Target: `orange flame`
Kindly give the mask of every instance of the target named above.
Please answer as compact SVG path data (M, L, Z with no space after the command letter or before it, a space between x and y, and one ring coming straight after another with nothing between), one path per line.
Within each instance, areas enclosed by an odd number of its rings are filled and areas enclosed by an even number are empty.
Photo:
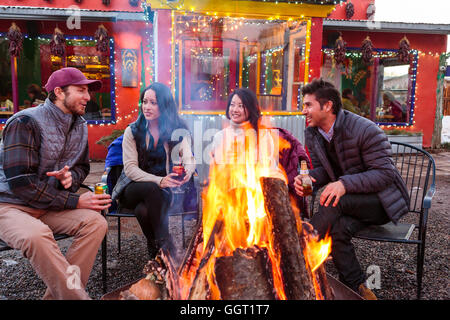
M265 209L264 200L260 178L270 176L280 178L287 182L286 174L273 160L278 157L278 150L290 147L289 143L279 138L277 130L259 130L258 139L250 124L245 129L245 138L241 139L240 145L236 146L236 141L227 144L225 138L225 143L214 151L222 152L223 159L215 155L216 161L210 165L209 186L202 196L204 198L202 222L203 234L203 247L196 252L195 262L189 270L184 270L180 278L182 289L181 297L187 298L197 269L207 249L207 244L211 236L213 236L215 245L213 253L204 267L212 299L220 299L220 292L216 284L214 270L215 260L222 256L230 256L238 247L243 249L253 246L257 246L267 249L271 263L275 290L278 299L286 299L282 280L279 256L273 245L271 221ZM320 258L316 257L314 244L313 242L309 251L315 270L326 258L327 254L322 249L318 250ZM212 234L218 220L223 222L220 234ZM271 139L274 143L275 147L271 149L262 147ZM276 149L276 157L272 156ZM261 148L256 148L257 143Z
M326 260L328 256L331 252L331 237L327 234L322 240L318 240L318 236L311 236L307 244L307 260L312 272L316 271L319 266Z

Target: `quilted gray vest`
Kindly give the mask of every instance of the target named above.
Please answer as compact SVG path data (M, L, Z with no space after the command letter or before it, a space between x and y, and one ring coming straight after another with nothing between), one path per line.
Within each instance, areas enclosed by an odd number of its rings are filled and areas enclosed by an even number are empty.
M45 103L33 108L26 109L15 114L7 121L4 130L8 127L9 123L19 116L26 115L32 118L39 130L41 143L39 147L39 156L40 160L38 170L38 179L42 181L47 181L52 186L57 187L59 181L55 178L46 176L46 172L58 170L62 168L66 165L70 167L79 162L88 141L88 133L86 121L82 117L77 116L74 122L72 114L66 114L56 106L47 98ZM0 144L0 202L6 202L26 205L26 203L12 193L10 189L3 169L4 147L3 140Z

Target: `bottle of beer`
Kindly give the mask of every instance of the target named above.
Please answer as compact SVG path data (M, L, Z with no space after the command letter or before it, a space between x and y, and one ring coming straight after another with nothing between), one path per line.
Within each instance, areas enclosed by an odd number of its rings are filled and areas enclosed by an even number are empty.
M304 196L308 196L312 194L312 181L309 175L309 172L307 166L307 162L304 160L302 160L300 164L300 173L302 181L303 192Z

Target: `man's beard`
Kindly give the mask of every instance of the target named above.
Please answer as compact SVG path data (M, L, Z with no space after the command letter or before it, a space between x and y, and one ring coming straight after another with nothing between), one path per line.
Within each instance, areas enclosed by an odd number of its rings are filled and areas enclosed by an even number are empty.
M77 109L76 105L74 103L70 103L68 100L69 96L68 96L64 99L63 103L66 109L70 111L73 115L77 115L82 116L85 114L85 108L83 109Z

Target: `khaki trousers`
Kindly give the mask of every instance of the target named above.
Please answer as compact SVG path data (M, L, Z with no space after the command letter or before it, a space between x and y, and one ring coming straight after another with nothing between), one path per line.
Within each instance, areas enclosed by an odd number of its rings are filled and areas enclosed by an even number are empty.
M105 219L99 212L87 209L78 209L59 211L52 211L37 209L19 205L4 203L0 203L0 238L6 242L10 247L20 250L23 254L29 260L35 271L47 286L43 299L71 300L90 299L85 289L93 265L100 245L107 231L107 223ZM74 236L73 242L68 249L65 257L61 252L57 243L53 237L53 233L63 234Z

